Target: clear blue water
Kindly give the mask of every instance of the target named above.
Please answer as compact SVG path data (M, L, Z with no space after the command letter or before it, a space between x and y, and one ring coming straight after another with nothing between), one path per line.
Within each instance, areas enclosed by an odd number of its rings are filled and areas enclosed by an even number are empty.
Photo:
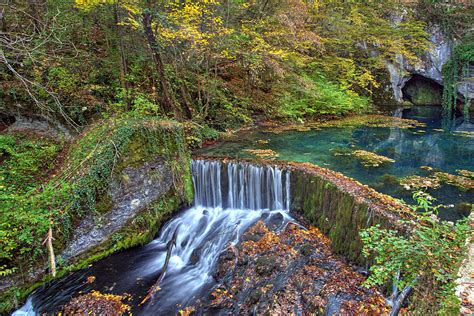
M303 132L291 131L278 134L256 130L240 134L229 140L202 149L196 153L203 155L241 157L254 157L244 149L270 149L276 152L279 160L303 162L310 162L342 173L372 187L380 192L402 199L408 203L413 203L411 197L412 193L401 186L396 179L411 175L429 176L427 172L419 167L428 166L446 172L455 174L458 169L474 171L474 124L458 123L451 132L439 131L441 125L440 108L428 107L417 107L403 111L403 117L417 120L426 123L426 127L412 129L361 127L328 128ZM474 190L464 191L450 185L443 185L439 188L427 190L436 199L438 204L453 204L454 207L441 209L439 216L444 219L455 220L468 215L474 200ZM335 153L348 153L357 149L367 150L394 159L395 163L369 168L363 166L358 159L350 155L335 155ZM261 144L257 140L268 140L267 144ZM472 133L458 133L465 130Z

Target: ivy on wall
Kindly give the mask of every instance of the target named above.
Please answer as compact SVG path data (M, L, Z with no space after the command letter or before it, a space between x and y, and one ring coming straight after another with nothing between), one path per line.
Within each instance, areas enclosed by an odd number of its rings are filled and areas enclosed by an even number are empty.
M474 65L474 41L469 41L455 47L451 58L443 67L443 78L444 82L443 101L443 115L445 119L451 120L454 114L454 110L458 102L458 89L459 85L463 79L469 77L469 69L471 65ZM464 117L468 120L470 101L464 97L463 104L463 109Z

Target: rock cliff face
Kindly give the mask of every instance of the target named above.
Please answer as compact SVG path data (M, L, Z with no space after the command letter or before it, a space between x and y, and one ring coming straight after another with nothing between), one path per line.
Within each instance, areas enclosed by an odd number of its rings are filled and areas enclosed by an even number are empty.
M398 56L394 62L387 62L387 69L389 73L391 86L394 98L399 103L403 102L405 95L403 90L407 88L406 86L414 75L430 80L435 84L443 85L442 68L445 63L451 58L451 50L454 44L454 43L444 36L439 27L435 26L431 26L428 30L432 47L421 58L421 63L414 65L408 63L402 56ZM436 90L434 90L436 95Z
M114 234L122 229L126 223L135 217L148 206L155 201L163 197L167 192L173 188L173 177L171 169L161 157L157 158L136 168L130 167L125 168L120 175L115 177L111 183L106 197L112 205L111 209L107 212L99 217L88 217L82 221L77 229L75 229L74 237L62 254L62 258L66 260L80 255L104 242Z
M400 55L397 56L394 61L386 63L389 79L394 101L399 104L408 101L415 105L442 105L442 95L444 80L442 73L442 68L450 59L452 55L452 50L456 44L444 35L439 26L433 25L428 28L429 40L432 46L425 54L421 56L421 62L415 65L411 64ZM474 100L474 83L472 79L474 72L474 66L470 70L457 84L457 89L460 99L467 100Z
M63 139L67 141L73 141L73 135L71 131L64 125L58 121L52 120L44 116L35 115L27 116L17 115L15 116L10 116L10 122L5 125L8 132L33 132L38 135L59 139Z
M114 142L124 137L128 139L127 144L120 150L114 159L111 175L108 179L104 189L96 196L95 205L96 210L83 217L74 230L72 236L61 253L62 259L69 263L85 263L105 256L115 251L147 242L152 239L165 219L182 204L189 204L192 199L192 181L190 171L190 158L183 139L183 131L179 124L166 122L137 122L131 123L125 121L118 124L112 133L118 135L122 132L124 136L119 136ZM83 176L78 177L77 181L85 180ZM97 158L97 163L101 164L101 159ZM85 189L78 189L79 194Z

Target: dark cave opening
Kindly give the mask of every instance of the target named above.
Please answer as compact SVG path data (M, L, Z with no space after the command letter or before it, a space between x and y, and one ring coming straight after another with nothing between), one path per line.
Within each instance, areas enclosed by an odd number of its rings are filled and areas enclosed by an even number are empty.
M435 81L420 75L415 74L407 81L405 85L402 89L403 99L408 101L415 105L421 105L442 106L443 100L443 86Z

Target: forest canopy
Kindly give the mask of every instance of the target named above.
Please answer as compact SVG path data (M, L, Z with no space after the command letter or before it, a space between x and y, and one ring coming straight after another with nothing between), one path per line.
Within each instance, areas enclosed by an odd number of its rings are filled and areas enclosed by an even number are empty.
M105 117L125 112L135 115L156 115L208 124L219 129L234 127L261 117L268 118L302 119L322 114L343 114L370 110L373 91L380 88L386 63L399 55L416 64L420 54L429 47L424 21L416 17L415 10L402 9L399 1L358 1L326 0L311 1L301 0L242 0L155 1L123 0L31 0L20 3L8 0L2 5L0 66L2 108L21 104L21 110L54 116L77 128L95 117Z
M45 281L58 277L70 269L79 269L114 252L149 242L169 215L180 207L192 203L193 181L189 167L191 150L216 141L222 136L247 137L247 129L259 125L268 133L316 131L323 127L337 127L346 131L332 146L320 145L309 136L308 143L284 144L288 152L302 146L306 151L297 155L309 162L308 152L320 157L323 150L331 156L326 161L339 161L363 168L363 178L377 174L365 168L379 168L384 163L404 171L401 179L390 171L381 175L373 186L377 190L388 184L400 190L438 188L443 183L458 187L456 211L465 214L472 205L460 199L472 187L473 173L468 164L455 168L439 153L448 152L458 161L469 155L440 142L449 137L447 144L455 140L465 149L463 138L473 136L470 130L451 135L429 125L429 143L418 140L426 132L424 123L403 119L404 111L417 104L409 94L410 82L423 101L424 109L434 107L453 123L462 117L467 122L471 113L461 85L467 90L472 80L474 57L473 6L464 1L429 0L8 0L1 0L0 10L0 278L0 310L0 314L9 312ZM412 198L419 204L412 211L423 212L418 221L431 225L417 227L418 232L406 238L385 227L374 226L362 233L366 256L376 258L368 279L371 285L385 286L392 281L413 288L422 314L459 307L453 289L467 231L467 220L454 224L436 219L439 206L432 205L432 198L422 192ZM140 188L157 181L162 159L164 167L169 168L169 187L166 196L149 203L144 210L87 256L74 263L62 255L80 224L90 220L92 226L105 228L103 220L117 202L110 188L129 184L128 166L139 176L150 174L150 182L135 185ZM352 130L363 126L390 128L388 144L404 150L412 150L405 142L413 138L414 152L393 155L397 149L356 148L351 138L361 137ZM269 147L270 139L263 138L249 140L253 147L242 151L257 158L274 159L284 156ZM435 169L431 160L414 169L417 151L431 159L441 157L448 170ZM409 156L411 165L402 166L398 157ZM137 209L142 195L126 204ZM393 110L397 106L396 117L381 116ZM391 132L406 127L417 129L398 133ZM423 275L428 260L432 274ZM437 150L430 156L424 151L429 147ZM378 134L373 133L377 144L383 142ZM417 168L413 177L404 173ZM314 164L328 165L323 159ZM46 261L51 275L46 276Z

